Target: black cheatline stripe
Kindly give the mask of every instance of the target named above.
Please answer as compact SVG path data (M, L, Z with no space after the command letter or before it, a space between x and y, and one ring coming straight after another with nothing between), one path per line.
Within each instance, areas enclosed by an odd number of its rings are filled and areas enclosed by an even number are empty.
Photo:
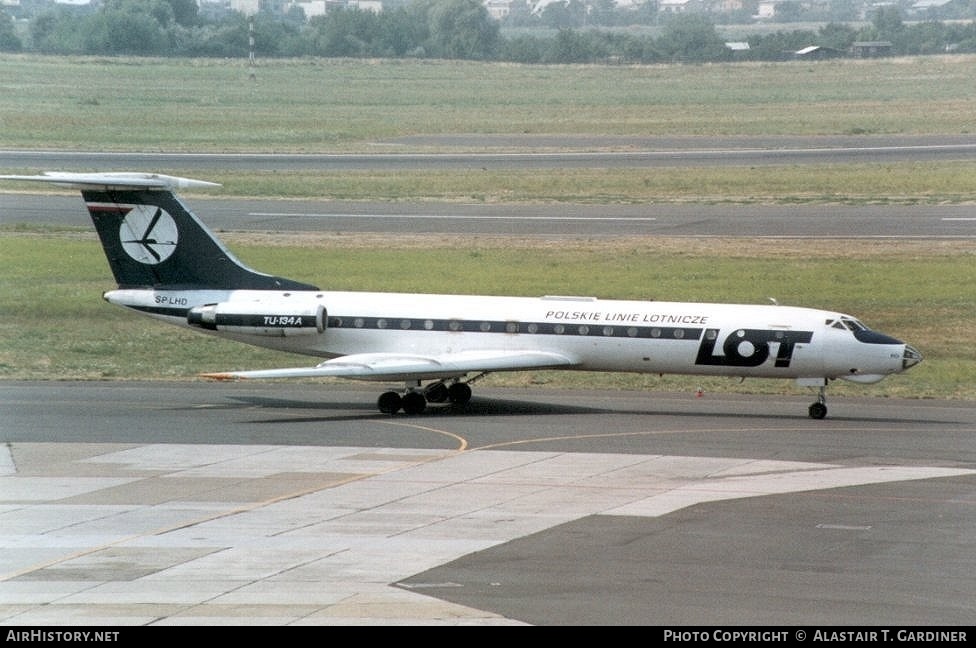
M127 307L139 312L151 315L156 315L185 318L190 310L184 307L180 308L156 306L127 306Z

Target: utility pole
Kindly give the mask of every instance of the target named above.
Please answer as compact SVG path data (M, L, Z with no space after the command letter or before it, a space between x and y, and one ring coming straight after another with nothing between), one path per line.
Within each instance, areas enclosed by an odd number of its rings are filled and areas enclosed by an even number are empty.
M250 69L249 77L252 81L256 79L255 62L255 53L254 49L255 45L254 30L254 19L253 14L249 16L249 24L248 28L249 34L249 71Z

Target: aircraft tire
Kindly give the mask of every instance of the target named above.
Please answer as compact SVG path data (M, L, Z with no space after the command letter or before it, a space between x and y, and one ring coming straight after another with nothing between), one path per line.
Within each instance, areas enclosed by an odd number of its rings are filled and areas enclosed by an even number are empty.
M448 399L449 395L447 386L442 382L436 382L425 389L424 394L428 402L441 403L445 402Z
M468 403L471 399L472 393L470 386L465 383L453 383L448 389L448 397L451 403L461 405Z
M402 397L402 407L405 413L409 415L413 415L420 414L426 408L427 402L423 394L418 391L409 391Z
M827 412L827 408L825 404L818 402L811 404L808 411L810 418L817 419L822 419L826 417Z
M393 391L388 391L383 393L378 397L377 406L380 412L387 414L394 414L399 411L402 405L402 400L399 394Z

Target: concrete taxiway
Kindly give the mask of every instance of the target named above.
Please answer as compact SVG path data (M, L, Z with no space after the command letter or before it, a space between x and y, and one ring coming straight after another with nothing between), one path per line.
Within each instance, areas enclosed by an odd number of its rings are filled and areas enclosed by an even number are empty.
M0 382L0 623L7 625L690 625L969 625L976 610L976 413L973 403L833 398L828 420L806 418L807 397L586 392L481 388L467 410L436 409L421 417L385 416L375 412L376 386L242 383L80 383Z

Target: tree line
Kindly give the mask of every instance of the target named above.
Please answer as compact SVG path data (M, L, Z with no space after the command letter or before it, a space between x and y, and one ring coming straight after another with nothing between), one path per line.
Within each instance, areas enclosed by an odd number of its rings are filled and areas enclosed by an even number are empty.
M821 52L847 56L853 43L860 41L888 41L890 55L919 55L951 52L976 52L976 25L971 21L927 21L908 24L898 5L883 5L872 13L870 23L855 27L843 22L828 23L816 30L794 30L747 37L748 49L730 49L709 17L701 14L681 14L662 19L655 36L609 27L560 26L537 35L525 33L504 37L501 23L490 17L480 0L415 0L378 12L344 8L306 20L300 9L281 14L261 12L250 18L234 11L205 16L193 0L106 0L96 6L40 4L18 22L0 10L0 51L54 54L198 57L322 57L458 59L528 63L606 63L715 62L733 60L780 61L811 45L820 46ZM554 22L566 12L579 16L584 8L580 0L550 3L548 21ZM606 7L603 14L586 14L592 22L602 15L606 24L622 20ZM525 15L515 15L513 21L530 20ZM545 11L535 19L546 19Z

